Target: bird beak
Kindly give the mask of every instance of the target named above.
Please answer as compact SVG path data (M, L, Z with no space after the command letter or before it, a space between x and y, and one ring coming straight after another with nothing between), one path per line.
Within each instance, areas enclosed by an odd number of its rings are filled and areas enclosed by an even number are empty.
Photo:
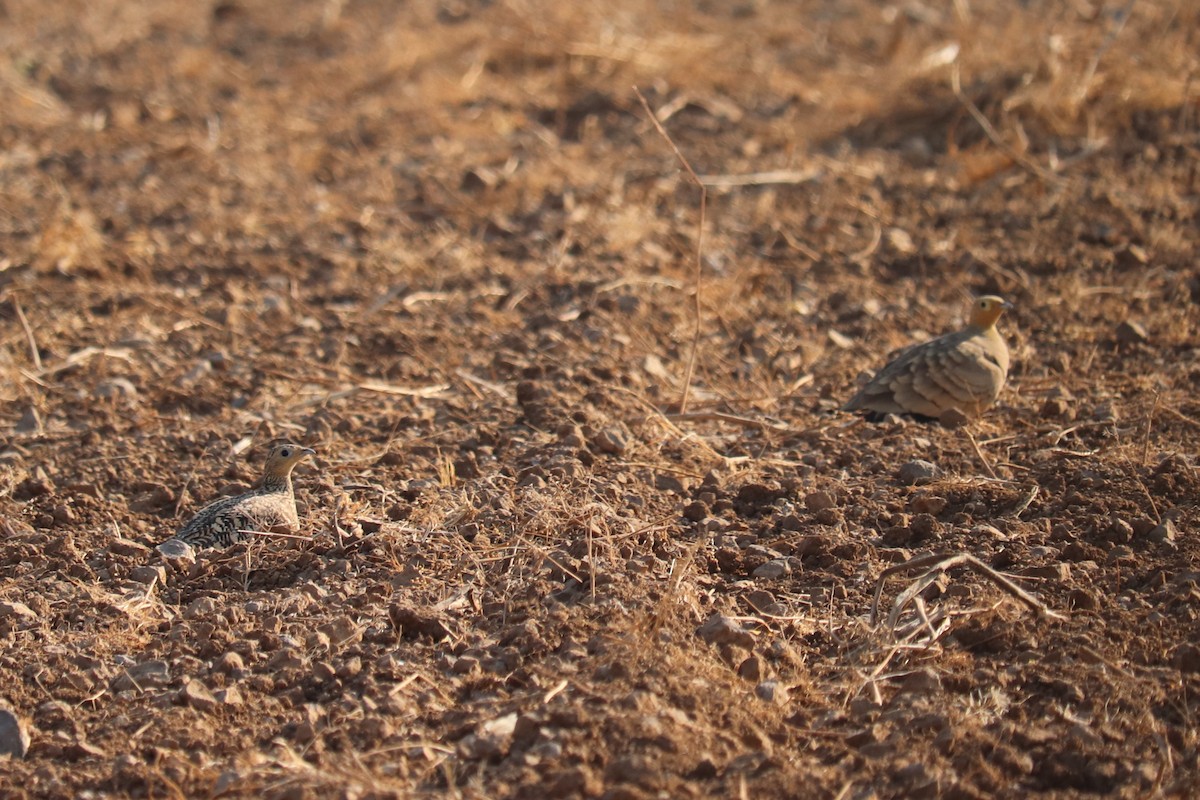
M1001 307L1005 310L1011 310L1015 308L1015 304L1010 301L1004 301Z
M314 456L316 451L310 448L302 448L301 453L306 456Z

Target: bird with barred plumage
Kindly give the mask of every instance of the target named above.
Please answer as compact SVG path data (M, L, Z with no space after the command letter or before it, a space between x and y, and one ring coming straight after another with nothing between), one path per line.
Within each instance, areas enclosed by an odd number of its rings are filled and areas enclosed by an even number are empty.
M306 458L315 454L314 450L291 443L283 443L272 448L264 464L262 477L257 488L239 495L218 499L201 508L171 539L182 541L194 548L227 547L250 538L257 532L295 532L300 528L291 476L296 465Z
M977 415L996 402L1006 381L1010 360L1008 347L995 326L1002 313L1013 306L1001 297L988 295L974 300L968 324L962 329L910 347L885 366L852 398L843 406L844 410L865 412L872 417L890 413L937 419L950 410L969 416Z

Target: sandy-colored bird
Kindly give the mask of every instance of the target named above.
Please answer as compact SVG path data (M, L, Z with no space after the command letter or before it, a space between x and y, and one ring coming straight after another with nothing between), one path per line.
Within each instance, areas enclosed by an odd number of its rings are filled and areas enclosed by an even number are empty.
M1010 360L1006 343L996 328L997 319L1012 305L998 296L983 296L974 301L968 325L963 329L908 348L876 374L843 408L877 414L896 413L936 419L952 408L968 416L978 415L996 401L1006 381Z
M291 475L294 468L300 461L315 454L314 450L290 442L274 446L265 460L262 478L257 488L246 493L213 501L199 510L193 518L172 537L188 544L195 548L226 547L252 537L256 531L295 532L299 526Z

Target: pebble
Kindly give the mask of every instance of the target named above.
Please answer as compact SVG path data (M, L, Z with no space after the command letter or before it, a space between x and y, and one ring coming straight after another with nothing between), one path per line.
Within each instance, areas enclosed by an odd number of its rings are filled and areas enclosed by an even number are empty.
M164 567L160 565L142 565L133 569L130 574L130 578L137 583L147 585L164 584L166 580L166 571Z
M180 699L183 703L206 713L210 713L219 707L219 702L202 682L195 680L189 680L180 691Z
M767 702L781 704L787 703L788 697L788 690L775 680L765 680L756 685L755 690L755 694L761 699Z
M898 475L901 484L908 486L927 484L938 478L941 473L940 469L934 464L928 461L918 459L906 463L899 468Z
M196 558L194 549L188 544L178 539L171 538L158 545L156 549L162 556L170 561L180 561L188 563L194 563Z
M736 620L720 614L714 614L697 628L696 632L703 640L712 644L728 644L742 647L749 649L753 647L755 641L753 635L748 631Z
M790 574L791 570L788 561L783 558L777 558L762 564L753 571L752 577L765 580L770 580L780 578Z
M19 602L5 602L0 604L0 619L20 619L26 622L31 622L37 620L37 614L30 607L23 603Z
M1131 320L1125 320L1116 327L1115 334L1118 342L1128 345L1144 343L1148 341L1149 337L1145 328L1140 324Z
M121 537L116 537L108 545L109 552L115 555L138 558L144 558L148 556L150 552L150 548L138 542Z
M836 498L828 492L824 491L815 491L808 494L805 499L805 504L807 509L812 512L818 512L836 507L837 503Z

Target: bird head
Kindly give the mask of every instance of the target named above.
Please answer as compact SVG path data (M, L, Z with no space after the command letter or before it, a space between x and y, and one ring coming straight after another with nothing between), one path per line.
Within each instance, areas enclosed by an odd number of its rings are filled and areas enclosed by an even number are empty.
M1004 311L1013 307L1011 303L998 296L988 295L976 299L973 303L970 318L970 326L985 330L993 327Z
M282 443L273 447L269 453L264 465L264 475L276 477L286 477L298 463L307 457L315 455L315 450L292 443Z

